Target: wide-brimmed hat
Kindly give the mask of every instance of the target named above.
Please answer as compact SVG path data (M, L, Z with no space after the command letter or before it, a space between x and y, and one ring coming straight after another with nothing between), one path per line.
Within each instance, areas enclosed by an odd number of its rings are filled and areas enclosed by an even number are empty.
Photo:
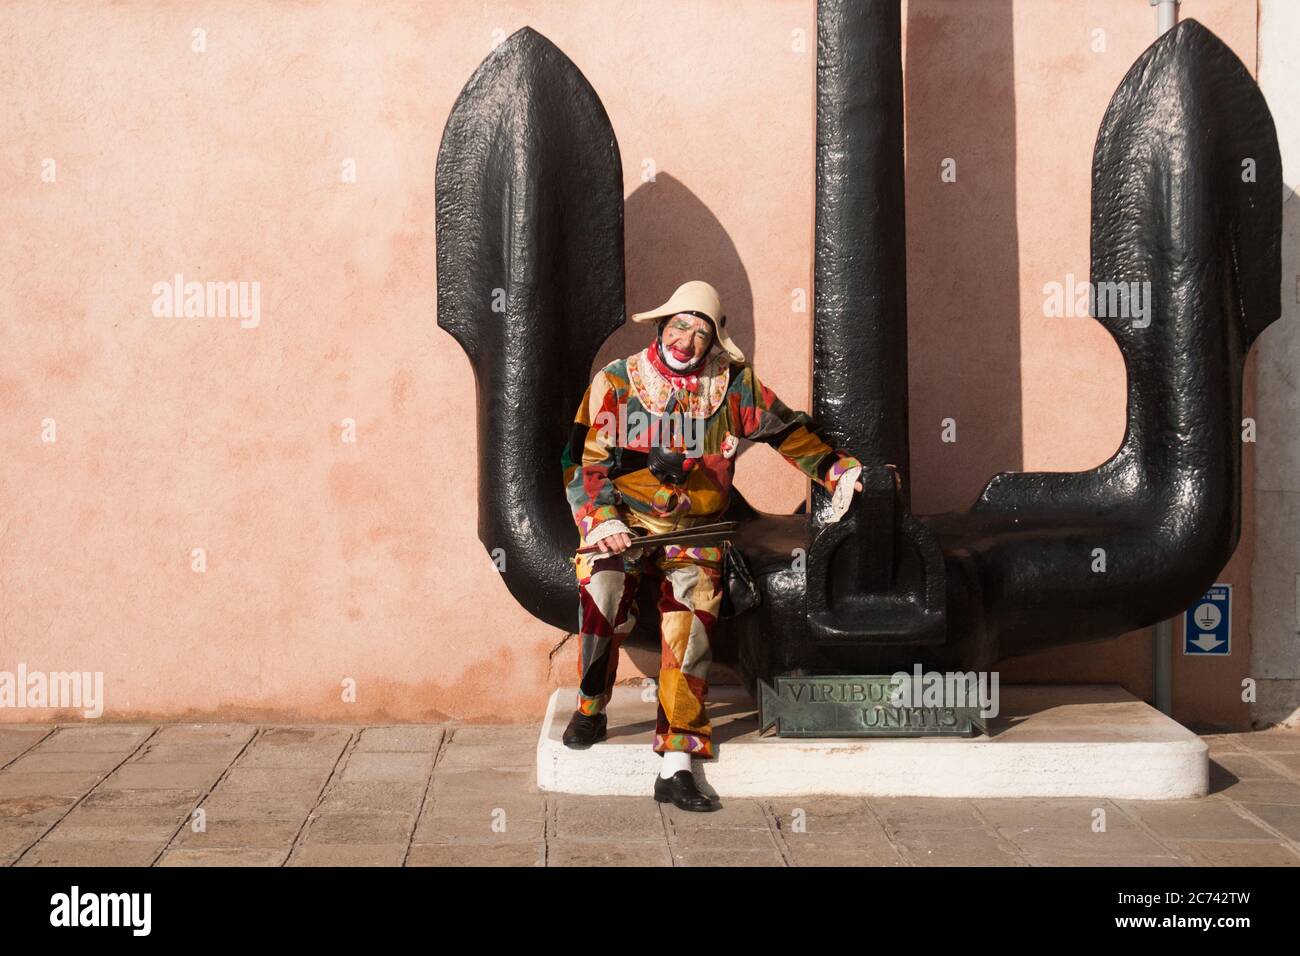
M719 295L713 286L703 280L691 280L679 286L670 298L658 308L646 312L636 313L631 316L633 322L648 323L684 312L693 313L709 320L714 328L716 341L735 361L744 363L745 358L743 353L730 338L725 329L726 316L723 312Z

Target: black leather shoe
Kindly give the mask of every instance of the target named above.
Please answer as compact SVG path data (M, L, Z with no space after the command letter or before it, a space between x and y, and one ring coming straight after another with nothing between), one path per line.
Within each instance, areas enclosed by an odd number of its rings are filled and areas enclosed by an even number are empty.
M698 789L692 772L688 770L680 770L670 778L656 777L654 795L656 801L662 803L671 802L680 809L696 812L708 812L717 809L712 800Z
M587 716L576 710L563 733L562 741L565 746L574 749L585 749L597 741L605 739L607 728L607 715L603 712L593 716Z

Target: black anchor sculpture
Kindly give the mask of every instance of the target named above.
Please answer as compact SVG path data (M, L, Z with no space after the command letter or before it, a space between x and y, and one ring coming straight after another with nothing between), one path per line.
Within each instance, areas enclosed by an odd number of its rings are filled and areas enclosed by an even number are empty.
M1273 122L1259 89L1235 55L1200 23L1186 19L1145 50L1121 83L1102 120L1093 157L1091 275L1093 283L1149 283L1149 324L1111 314L1095 316L1118 342L1128 373L1127 427L1120 449L1100 467L1077 473L999 473L967 511L915 516L884 465L895 462L909 476L903 184L903 121L899 1L818 3L817 166L812 414L864 462L864 487L841 522L822 525L827 496L816 487L810 514L759 514L735 491L727 517L743 523L738 543L763 594L759 607L724 622L749 685L784 674L889 673L899 669L982 669L1031 650L1116 636L1177 614L1215 581L1240 535L1242 372L1249 346L1280 313L1281 162ZM559 455L601 343L624 322L623 185L616 138L598 96L572 62L546 38L526 26L509 37L477 68L450 113L437 163L438 324L460 342L473 365L478 393L479 537L491 554L505 556L503 578L512 595L537 618L570 632L577 627L576 585L569 559L579 540L562 488ZM1106 554L1105 572L1093 571L1098 548ZM653 631L652 601L640 625Z

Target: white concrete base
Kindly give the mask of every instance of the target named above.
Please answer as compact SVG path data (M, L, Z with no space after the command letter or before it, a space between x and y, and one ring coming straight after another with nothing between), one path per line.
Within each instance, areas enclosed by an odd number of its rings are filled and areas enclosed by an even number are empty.
M990 734L966 738L873 738L806 739L759 736L755 703L738 687L711 687L709 708L717 758L693 762L701 788L723 797L770 797L818 794L873 796L986 797L1088 797L1163 800L1204 796L1208 788L1208 750L1204 740L1116 685L1001 686L1001 714L991 721ZM610 705L608 739L584 751L565 748L560 738L574 708L576 688L561 688L552 695L537 747L538 786L541 790L590 795L649 795L661 759L651 750L657 703L643 700L640 687L617 687Z

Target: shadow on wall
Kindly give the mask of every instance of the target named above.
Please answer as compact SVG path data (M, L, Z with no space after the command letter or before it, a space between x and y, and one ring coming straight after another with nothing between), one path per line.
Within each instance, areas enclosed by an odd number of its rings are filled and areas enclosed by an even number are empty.
M655 182L642 183L625 202L625 252L628 322L607 340L594 361L593 372L613 360L629 355L645 346L653 338L653 326L631 323L630 314L650 309L667 300L678 286L689 279L705 279L717 288L727 313L727 330L746 356L752 355L755 343L753 297L745 267L731 238L714 214L692 191L670 174L659 172Z
M909 396L913 510L921 514L967 508L995 473L1023 469L1023 419L1021 399L1018 230L1016 216L1016 164L1012 0L954 3L949 0L908 0L904 60L909 347ZM956 419L957 443L942 442L943 419ZM955 161L956 182L942 180L945 159Z
M691 279L705 279L717 288L727 314L727 331L746 356L754 355L755 340L753 296L746 269L730 236L711 210L684 184L670 174L659 172L655 182L642 183L625 202L625 255L627 282L626 305L629 320L604 343L593 364L592 372L617 359L633 354L654 340L654 325L633 323L629 315L650 309L667 300L679 285ZM745 454L753 447L745 442L738 454Z
M995 473L1023 468L1023 420L1021 398L1019 269L1016 200L1015 98L1013 69L1012 0L960 4L944 0L908 0L905 42L905 103L923 105L906 111L910 432L914 511L928 513L967 508ZM667 299L680 282L702 276L718 288L728 311L728 329L746 355L755 354L753 298L746 269L728 233L707 206L671 174L660 172L655 182L639 185L625 203L625 239L628 313L648 309ZM650 328L628 322L601 347L592 370L644 347L652 337ZM942 442L942 421L956 418L958 442ZM941 180L943 160L956 160L957 182Z

